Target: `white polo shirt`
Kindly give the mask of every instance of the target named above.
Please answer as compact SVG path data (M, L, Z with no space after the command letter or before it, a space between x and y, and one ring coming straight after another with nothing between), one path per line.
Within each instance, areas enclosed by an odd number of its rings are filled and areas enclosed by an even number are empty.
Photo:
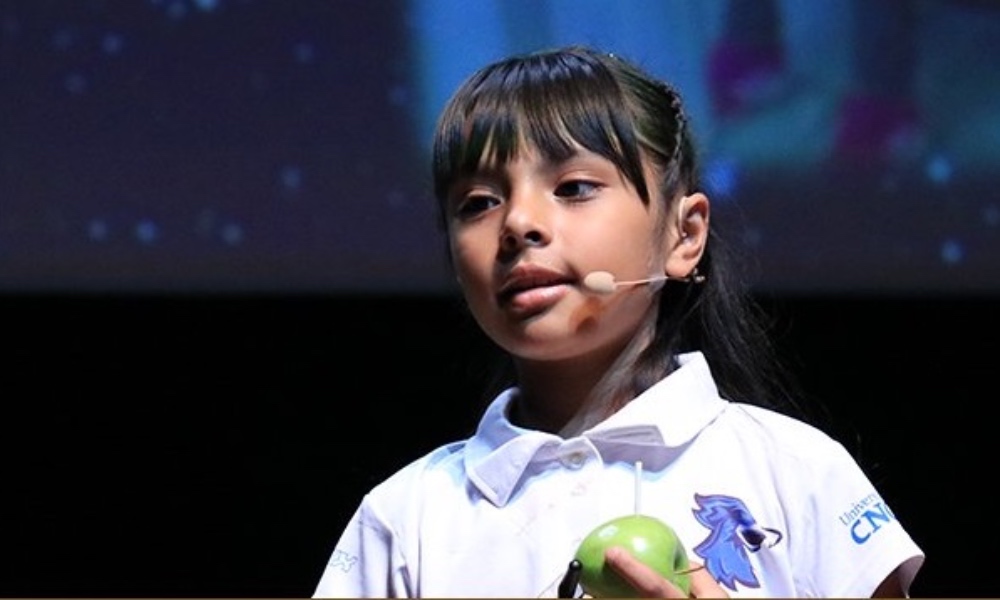
M846 449L816 428L763 408L722 400L702 354L693 353L680 356L680 367L608 419L579 436L569 439L516 427L505 416L517 390L509 389L492 401L472 438L440 447L396 472L367 493L337 544L313 597L552 597L582 538L604 521L635 512L638 488L640 512L662 519L676 530L692 559L705 565L733 597L866 597L899 564L907 587L924 560L922 553ZM635 461L642 461L642 482L635 485Z

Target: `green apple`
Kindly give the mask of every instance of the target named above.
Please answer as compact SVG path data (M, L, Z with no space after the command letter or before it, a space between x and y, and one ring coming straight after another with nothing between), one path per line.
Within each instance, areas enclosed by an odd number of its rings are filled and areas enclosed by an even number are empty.
M605 550L615 546L622 547L677 586L686 594L690 594L690 576L687 572L689 564L685 548L673 529L661 520L647 515L634 514L617 518L602 524L585 537L578 548L575 557L581 563L580 584L585 593L593 597L606 597L621 598L637 596L635 590L605 562Z

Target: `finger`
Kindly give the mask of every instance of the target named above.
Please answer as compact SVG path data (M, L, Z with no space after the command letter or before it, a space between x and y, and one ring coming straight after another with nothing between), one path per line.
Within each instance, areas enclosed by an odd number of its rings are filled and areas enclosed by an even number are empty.
M613 569L630 585L634 588L639 597L652 598L688 598L687 594L656 571L640 561L622 548L612 547L605 552L605 561Z
M691 580L691 596L695 598L728 598L729 596L725 590L704 566L698 563L691 562L689 572Z

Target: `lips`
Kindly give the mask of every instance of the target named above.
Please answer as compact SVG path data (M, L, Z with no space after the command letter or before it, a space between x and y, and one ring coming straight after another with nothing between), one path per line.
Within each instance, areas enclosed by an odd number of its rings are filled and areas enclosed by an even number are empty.
M517 295L534 290L539 290L574 283L575 279L553 270L534 265L521 265L511 270L496 296L501 303L508 303Z

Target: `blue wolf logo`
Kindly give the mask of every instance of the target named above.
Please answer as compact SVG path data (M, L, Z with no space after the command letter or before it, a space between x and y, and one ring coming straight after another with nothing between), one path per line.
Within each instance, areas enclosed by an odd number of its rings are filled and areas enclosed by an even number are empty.
M736 592L736 583L757 589L760 585L749 559L749 554L775 545L781 541L782 534L776 530L760 527L741 499L729 496L695 494L696 509L691 510L696 519L710 531L708 537L694 548L694 552L702 559L706 568L721 584Z

